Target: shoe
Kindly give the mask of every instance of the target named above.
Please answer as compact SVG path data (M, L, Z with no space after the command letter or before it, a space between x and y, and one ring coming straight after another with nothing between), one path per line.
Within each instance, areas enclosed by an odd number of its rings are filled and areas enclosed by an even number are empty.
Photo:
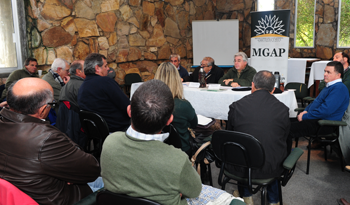
M234 190L233 195L235 197L240 197L239 191L238 190Z
M278 203L269 203L269 205L280 205L280 202L276 202Z
M345 171L350 172L350 165L346 165L348 166L345 166Z
M253 201L252 196L248 197L243 197L243 199L246 204L247 205L254 205Z

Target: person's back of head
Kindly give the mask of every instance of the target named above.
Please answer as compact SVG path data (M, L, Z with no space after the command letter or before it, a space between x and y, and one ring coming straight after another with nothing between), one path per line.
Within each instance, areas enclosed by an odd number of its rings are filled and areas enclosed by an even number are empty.
M106 61L106 57L104 55L97 53L90 53L86 58L84 62L84 71L86 75L93 74L97 73L96 72L95 67L96 65L100 67L102 67L104 63L103 60L104 58Z
M265 70L262 70L260 71L254 75L253 80L254 86L256 90L266 90L270 92L270 93L273 92L274 89L275 79L274 75L269 71Z
M37 78L23 78L18 81L12 84L9 88L7 95L7 102L9 106L12 111L26 115L32 115L41 114L39 110L45 105L53 101L53 91L51 86L45 81L41 79ZM42 120L44 118L47 116L43 116ZM36 115L41 116L42 115Z
M174 107L174 101L170 89L162 81L158 80L151 80L142 84L135 92L132 97L130 107L131 105L131 122L134 129L139 132L146 134L155 134L160 132L166 125L172 114Z
M174 65L172 63L168 62L163 62L158 68L156 73L154 79L160 80L166 84L170 89L172 93L173 97L173 98L177 98L182 99L183 97L183 88L181 80L181 78L178 71Z

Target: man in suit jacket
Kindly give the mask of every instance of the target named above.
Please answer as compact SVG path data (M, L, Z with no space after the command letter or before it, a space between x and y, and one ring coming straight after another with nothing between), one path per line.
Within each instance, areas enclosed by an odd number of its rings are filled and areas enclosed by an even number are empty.
M202 61L201 62L201 66L196 68L194 72L189 76L184 78L184 81L197 82L198 82L198 79L199 71L201 67L203 68L206 75L205 74L206 83L218 83L219 79L224 75L224 71L220 68L214 64L214 59L210 57L204 57Z
M228 117L228 130L232 130L250 134L260 141L265 151L265 163L262 168L253 171L252 175L256 178L270 178L278 176L282 173L283 169L282 164L287 155L287 139L290 127L289 112L289 108L282 103L271 94L274 92L274 85L275 79L273 74L268 71L260 71L253 77L252 88L252 94L246 96L240 100L235 102L230 105L230 109ZM278 185L277 180L267 188L268 192L267 194L269 203L272 204L277 204L279 201ZM252 204L251 195L248 190L239 186L239 195L245 199L246 204ZM242 177L246 177L241 170L231 167L230 170L237 175Z

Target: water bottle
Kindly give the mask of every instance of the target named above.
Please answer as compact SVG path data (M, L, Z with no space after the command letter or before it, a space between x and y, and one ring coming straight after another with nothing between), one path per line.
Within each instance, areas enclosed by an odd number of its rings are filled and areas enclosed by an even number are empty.
M198 81L200 84L200 88L206 87L205 74L203 67L201 67L198 75Z
M274 88L275 87L276 88L280 88L280 82L281 78L279 74L279 72L274 72L275 82Z

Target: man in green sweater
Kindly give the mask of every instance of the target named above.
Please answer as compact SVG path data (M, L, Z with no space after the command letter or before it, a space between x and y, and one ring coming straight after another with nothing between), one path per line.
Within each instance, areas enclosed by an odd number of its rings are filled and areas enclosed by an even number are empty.
M220 198L222 201L213 204L230 204L233 200L241 203L240 199L236 199L231 195L221 190L206 186L201 184L200 177L192 166L186 154L180 150L166 144L162 142L168 137L169 133L161 133L163 128L171 123L173 119L174 102L172 94L167 85L161 81L157 80L152 80L144 83L136 90L131 99L131 103L127 108L127 112L131 119L131 125L126 132L116 132L108 136L104 142L101 157L101 175L103 179L105 189L115 193L126 194L132 197L142 197L159 203L163 205L205 204L211 201L208 193L206 198L200 198L204 192L209 193L211 198Z
M6 97L7 91L10 86L14 82L20 79L28 77L38 77L37 72L37 66L38 64L36 59L34 58L27 58L24 63L24 68L20 70L16 70L11 73L7 79L6 82L4 91L2 93L1 98L2 100Z
M248 59L247 55L243 52L238 52L234 57L234 67L229 70L224 76L220 78L218 83L224 86L238 87L243 86L251 86L253 78L256 73L256 70L252 67L247 64L248 63Z

